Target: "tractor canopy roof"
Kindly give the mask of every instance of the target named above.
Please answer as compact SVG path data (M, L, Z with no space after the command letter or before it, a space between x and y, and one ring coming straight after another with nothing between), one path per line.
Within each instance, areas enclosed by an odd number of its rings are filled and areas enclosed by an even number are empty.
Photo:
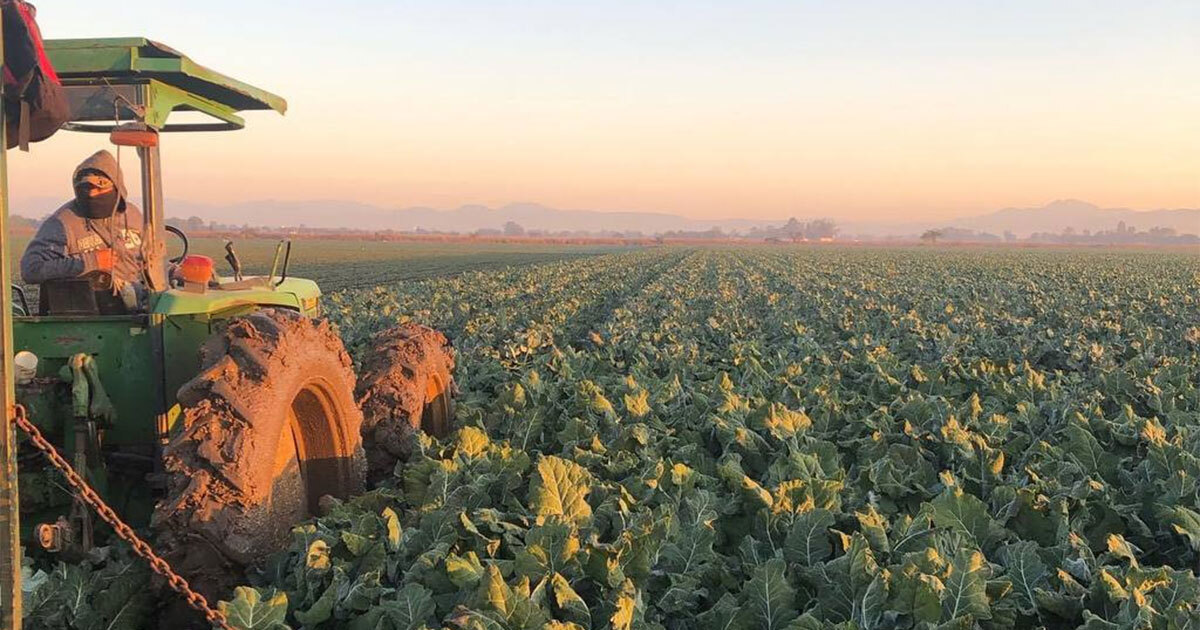
M139 121L161 131L199 131L241 129L245 124L238 112L253 110L273 110L283 114L288 103L281 97L201 66L174 49L144 38L102 38L98 39L52 39L45 42L46 51L66 89L71 108L71 121L66 128L87 131L108 131L121 122ZM166 123L173 111L192 111L208 115L202 122Z

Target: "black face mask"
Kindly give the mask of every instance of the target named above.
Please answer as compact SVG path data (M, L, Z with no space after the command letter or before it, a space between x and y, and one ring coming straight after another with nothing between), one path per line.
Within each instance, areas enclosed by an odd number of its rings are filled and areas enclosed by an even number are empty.
M119 196L115 187L108 192L97 196L88 196L88 187L84 186L75 189L75 208L78 214L88 219L104 219L112 216L118 206Z

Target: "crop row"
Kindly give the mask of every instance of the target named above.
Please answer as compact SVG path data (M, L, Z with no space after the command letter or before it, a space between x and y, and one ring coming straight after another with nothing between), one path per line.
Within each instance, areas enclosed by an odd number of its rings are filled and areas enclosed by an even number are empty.
M354 619L463 627L724 628L1126 627L1183 628L1197 623L1200 510L1198 503L1200 400L1195 374L1200 373L1196 257L1144 254L925 252L757 249L642 252L333 296L331 306L350 344L398 317L410 315L450 331L459 340L462 431L445 442L422 438L416 459L398 468L395 482L297 531L297 543L257 585L286 593L292 622L311 626ZM348 542L347 530L378 544L369 551ZM313 568L314 546L329 557L329 569ZM362 587L374 594L364 603L341 596ZM388 539L389 517L395 515L398 535Z

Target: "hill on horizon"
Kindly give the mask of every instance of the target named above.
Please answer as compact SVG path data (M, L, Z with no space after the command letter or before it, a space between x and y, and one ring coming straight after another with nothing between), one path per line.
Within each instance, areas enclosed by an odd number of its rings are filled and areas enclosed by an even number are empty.
M467 233L488 229L500 229L511 220L526 229L553 232L637 231L649 236L670 231L706 231L717 227L724 231L744 233L752 229L781 225L784 220L734 218L722 219L696 219L675 214L651 212L614 212L556 209L534 203L514 203L496 208L479 205L466 205L446 210L424 207L389 208L345 200L313 200L295 201L263 200L217 205L170 199L166 203L166 216L182 219L195 216L209 222L260 227L309 227L313 228L411 231L418 230ZM1059 232L1069 227L1077 231L1112 230L1121 222L1140 231L1162 226L1183 233L1200 234L1200 209L1135 210L1126 208L1104 208L1079 200L1067 199L1032 208L1005 208L986 214L936 221L840 221L830 214L797 213L797 219L829 218L839 225L841 233L848 236L905 236L918 234L927 229L954 227L1001 235L1007 230L1022 238L1037 232ZM62 200L29 199L12 204L14 213L29 217L44 217L60 205Z
M961 219L951 222L951 226L999 234L1007 230L1023 237L1036 232L1060 232L1069 227L1078 231L1086 229L1092 231L1111 230L1123 221L1127 227L1143 230L1159 227L1173 228L1180 233L1200 234L1200 209L1165 209L1142 211L1125 208L1103 208L1081 200L1067 199L1055 201L1045 206L1033 208L1007 208L985 215Z

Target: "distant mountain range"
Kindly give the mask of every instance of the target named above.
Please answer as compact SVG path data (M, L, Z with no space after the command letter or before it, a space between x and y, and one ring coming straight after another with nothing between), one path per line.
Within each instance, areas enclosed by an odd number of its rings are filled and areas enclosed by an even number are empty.
M696 219L672 214L644 212L607 212L587 210L560 210L533 203L515 203L496 208L469 204L448 211L425 207L389 208L341 200L288 201L263 200L224 205L212 205L168 199L166 215L183 219L193 216L230 225L311 227L409 231L415 230L473 232L482 229L499 229L510 220L526 228L551 232L568 231L638 231L648 235L671 231L704 231L716 228L729 232L780 225L784 221L733 218L718 220ZM1144 230L1155 227L1170 227L1181 233L1200 234L1200 209L1168 209L1144 211L1102 208L1079 200L1060 200L1038 208L1006 208L987 214L940 221L881 222L841 221L834 214L796 213L799 220L827 217L838 223L842 234L849 236L910 236L931 228L956 227L1001 235L1007 230L1023 238L1034 232L1060 232L1068 226L1078 231L1113 230L1122 220L1129 227ZM30 217L43 217L61 204L61 200L32 199L13 203L14 213Z
M509 220L526 228L552 232L565 231L640 231L647 235L673 230L708 230L714 228L744 231L756 226L769 225L776 222L738 219L720 220L699 220L671 214L646 212L612 212L554 209L534 203L515 203L496 208L479 205L466 205L448 210L420 207L389 209L359 204L331 202L286 202L262 201L210 209L197 207L193 211L185 204L173 207L170 212L176 216L191 216L212 217L219 222L240 223L248 216L284 217L288 225L304 224L311 227L363 226L369 229L415 230L471 232L482 229L501 229Z
M942 227L954 227L995 234L1000 237L1006 230L1022 238L1038 232L1058 233L1069 227L1079 232L1086 230L1093 232L1115 229L1122 221L1130 228L1145 230L1157 227L1171 228L1180 233L1200 234L1200 209L1167 209L1140 211L1126 208L1103 208L1083 201L1069 199L1055 201L1044 206L1031 208L1005 208L988 214L941 221L894 223L849 223L842 226L842 232L885 236L906 235Z
M515 203L496 208L479 205L466 205L447 210L424 207L389 208L349 201L333 200L293 201L263 200L224 205L212 205L170 199L166 203L166 216L185 219L191 216L231 225L307 227L410 231L414 230L472 232L482 229L500 229L510 220L526 228L553 232L564 231L640 231L647 235L674 230L703 231L718 227L726 231L745 231L751 228L780 224L779 220L759 220L741 219L711 220L695 219L672 214L647 212L608 212L588 210L560 210L533 203ZM61 200L38 200L13 203L13 213L39 218L62 204Z

